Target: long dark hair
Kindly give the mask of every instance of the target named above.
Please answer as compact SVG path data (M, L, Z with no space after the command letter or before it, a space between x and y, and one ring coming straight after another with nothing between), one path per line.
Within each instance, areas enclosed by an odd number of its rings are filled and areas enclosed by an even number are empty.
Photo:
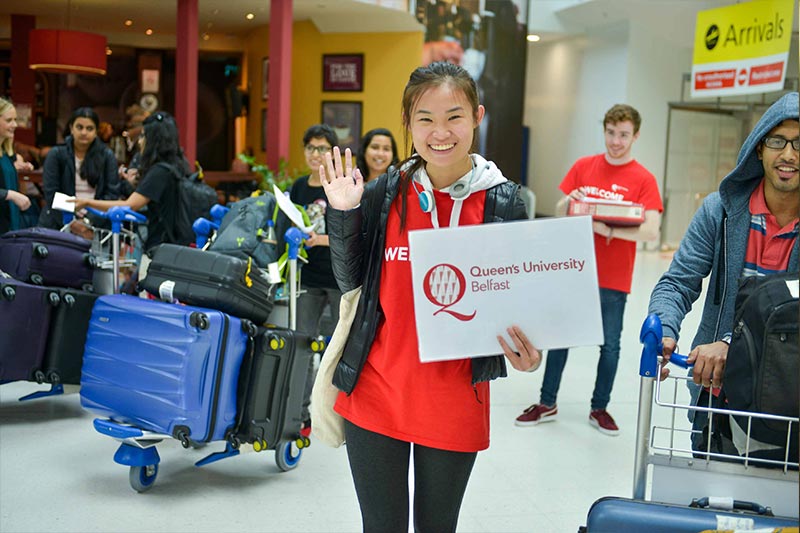
M85 179L92 188L96 188L99 181L105 169L105 152L107 147L103 141L97 135L89 147L81 165L80 174L81 179ZM74 141L71 133L71 129L75 121L80 118L87 118L93 122L96 131L99 127L100 120L96 112L90 107L81 107L74 110L69 119L67 125L67 130L68 134L65 137L65 143L69 145L74 149Z
M145 140L144 150L141 155L140 176L145 176L152 166L158 163L166 163L178 169L184 174L190 171L179 143L178 129L175 120L169 113L162 111L157 111L146 118L143 122L143 132Z
M392 159L390 165L396 165L399 161L398 152L396 142L392 134L388 129L382 128L376 128L371 130L370 130L362 137L359 148L359 151L356 157L356 165L360 170L364 179L368 179L369 171L366 163L365 156L367 150L374 136L379 135L385 136L389 138L391 142L392 154Z
M407 208L407 196L409 184L412 177L425 163L421 156L414 155L416 151L410 136L412 113L422 95L429 90L442 86L449 86L454 90L462 93L471 107L473 115L473 121L477 124L479 105L478 90L475 82L465 69L455 64L444 61L439 61L426 66L419 67L413 71L404 90L401 107L403 124L405 128L404 137L407 158L400 163L398 168L406 167L401 174L400 182L401 204L401 221L400 230L404 230ZM472 150L474 150L477 142L477 136L474 131L473 136Z

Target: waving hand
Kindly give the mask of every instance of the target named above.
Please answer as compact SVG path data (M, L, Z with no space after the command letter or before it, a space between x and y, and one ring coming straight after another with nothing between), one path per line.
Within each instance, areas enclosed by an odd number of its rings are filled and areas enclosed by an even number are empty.
M351 152L349 148L345 150L345 160L343 168L339 147L333 147L333 157L330 152L325 154L326 163L320 166L320 180L325 191L329 205L339 210L350 210L359 205L364 189L364 181L359 168L353 169Z

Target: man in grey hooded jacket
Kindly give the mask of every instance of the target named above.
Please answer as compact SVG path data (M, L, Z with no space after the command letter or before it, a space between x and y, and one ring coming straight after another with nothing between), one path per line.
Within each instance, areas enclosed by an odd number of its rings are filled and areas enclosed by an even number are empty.
M693 218L667 271L655 286L650 298L649 313L657 313L663 325L663 355L666 360L675 351L682 321L700 295L704 278L710 275L708 290L699 326L691 346L689 362L694 364L692 376L695 385L689 384L695 403L701 387L720 386L733 325L734 307L740 277L798 271L798 213L800 209L800 187L798 180L800 129L797 91L783 96L766 111L744 143L737 158L737 166L720 183L719 191L708 195ZM768 268L753 259L754 254L760 258L772 241L782 243L780 257ZM762 192L768 212L761 215L750 212L754 200ZM752 236L758 226L763 234L768 225L779 230L757 239ZM705 413L697 413L694 422L695 430L705 426ZM694 448L698 449L701 439L693 436ZM665 369L662 379L670 372Z

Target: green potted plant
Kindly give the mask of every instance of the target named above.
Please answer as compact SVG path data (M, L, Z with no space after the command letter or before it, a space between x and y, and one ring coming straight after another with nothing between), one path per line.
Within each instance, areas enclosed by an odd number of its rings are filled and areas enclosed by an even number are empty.
M272 192L274 184L283 192L288 189L296 178L298 174L296 169L291 174L288 170L288 162L283 158L279 159L279 164L277 172L272 169L265 163L261 163L257 162L254 156L250 156L244 153L240 153L237 157L249 166L252 172L258 173L261 177L259 184L259 189L265 191Z

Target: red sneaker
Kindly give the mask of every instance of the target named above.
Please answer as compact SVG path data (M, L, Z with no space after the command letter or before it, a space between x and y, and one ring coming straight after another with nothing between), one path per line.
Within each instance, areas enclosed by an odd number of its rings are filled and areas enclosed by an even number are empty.
M300 431L300 435L303 437L308 438L310 437L312 430L311 423L310 419L302 424Z
M619 433L619 428L610 414L604 409L599 409L590 411L589 423L598 429L600 432L610 436L617 436Z
M534 404L529 407L520 415L515 419L515 425L522 427L536 425L542 422L546 422L554 420L558 412L556 405L552 406L546 406L542 404Z

